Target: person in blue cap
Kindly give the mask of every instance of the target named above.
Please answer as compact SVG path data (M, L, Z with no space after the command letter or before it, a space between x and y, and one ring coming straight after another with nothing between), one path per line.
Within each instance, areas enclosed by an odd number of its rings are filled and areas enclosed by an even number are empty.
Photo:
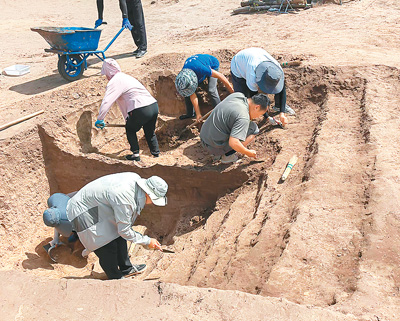
M224 85L230 93L234 92L233 87L225 76L218 71L220 63L216 57L206 54L198 54L190 57L185 61L183 68L176 77L175 84L178 93L185 98L186 114L179 116L181 120L194 117L198 120L202 117L199 106L198 98L195 92L198 86L208 79L208 92L213 108L221 101L217 88L217 80L219 79Z
M122 22L122 27L129 29L131 31L132 37L137 48L133 53L136 58L140 58L144 56L147 52L147 41L144 15L141 0L119 0L119 3L122 14L123 21ZM104 0L96 0L97 2L98 18L95 22L95 28L99 27L103 23Z
M56 246L60 243L59 239L60 235L67 237L69 242L75 242L78 238L76 232L73 230L71 222L67 219L66 210L67 204L70 198L69 196L62 193L55 193L49 197L47 203L49 208L44 211L43 216L43 220L46 226L54 227L54 235L53 239L50 243L50 246ZM72 195L73 193L69 194Z
M238 52L233 58L231 62L231 73L232 81L235 92L241 92L248 98L253 96L258 93L259 90L266 94L274 94L275 110L279 111L279 119L284 127L288 122L285 113L293 114L294 112L286 103L286 90L283 70L278 61L277 61L267 52L261 48L248 48ZM264 116L269 117L266 113Z

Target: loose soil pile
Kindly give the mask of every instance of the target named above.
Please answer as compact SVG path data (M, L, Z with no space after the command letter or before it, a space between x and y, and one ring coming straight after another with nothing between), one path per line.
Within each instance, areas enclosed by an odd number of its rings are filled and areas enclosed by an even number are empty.
M4 123L43 108L46 114L0 132L1 169L0 204L0 302L4 320L42 320L65 319L119 320L129 316L150 320L175 319L200 320L397 320L399 313L399 176L396 161L399 150L399 90L398 16L400 5L394 1L352 1L340 6L333 4L289 15L262 14L230 17L228 13L239 4L233 1L216 4L210 1L188 2L145 1L144 5L151 46L145 58L137 60L128 55L132 41L126 33L109 53L121 63L123 70L139 79L159 101L160 113L157 129L162 155L159 159L152 158L142 137L139 143L142 148L142 161L135 163L123 160L130 150L122 127L97 130L93 126L107 81L97 75L102 65L93 57L82 81L66 84L55 70L56 57L41 53L45 42L27 32L11 30L13 23L6 28L12 36L21 33L21 39L11 37L0 60L1 66L15 63L10 54L17 51L18 63L30 63L32 72L24 78L0 77L0 90L4 98L0 110ZM250 46L263 46L280 61L302 60L302 66L285 69L289 105L297 112L285 130L272 126L262 118L256 120L261 132L251 147L257 150L260 162L243 157L239 163L225 165L215 161L201 148L198 136L200 126L183 131L191 122L176 119L185 109L183 101L175 92L174 80L187 56L199 52L212 54L221 61L220 71L229 76L229 62L237 51ZM159 175L169 183L168 207L147 206L136 223L147 228L146 234L157 239L174 254L147 251L137 246L132 251L132 262L148 264L145 273L133 279L106 282L95 255L81 256L82 245L75 243L55 249L58 263L52 262L42 247L51 240L52 231L44 225L41 217L49 195L56 192L71 193L99 176L132 170L143 177ZM9 15L19 10L25 18L23 24L78 25L87 20L83 12L91 12L95 21L95 5L75 1L76 17L68 7L63 18L58 17L57 1L45 10L34 7L30 13L17 1L3 1L5 9L0 15L0 25L7 25ZM101 39L107 39L119 25L119 8L113 1L105 2L110 22ZM296 155L300 158L285 183L278 182L291 155ZM109 123L123 123L118 107L114 106L106 118ZM203 115L211 108L203 90L199 94ZM221 97L228 93L221 87Z

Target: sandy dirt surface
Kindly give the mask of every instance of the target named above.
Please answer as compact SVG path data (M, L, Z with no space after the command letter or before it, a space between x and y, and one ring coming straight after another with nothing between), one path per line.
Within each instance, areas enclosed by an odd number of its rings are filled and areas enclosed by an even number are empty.
M30 73L20 77L0 76L0 125L43 109L42 115L0 131L1 173L0 198L0 320L77 320L125 320L127 316L150 320L400 320L400 213L398 156L400 151L399 71L400 63L400 3L396 1L371 0L347 1L341 6L333 2L294 14L271 14L231 15L232 10L240 6L240 1L143 0L149 44L148 55L136 60L130 54L135 48L129 32L123 32L106 54L118 60L123 70L139 79L159 101L160 111L157 129L162 155L158 160L150 157L144 139L140 140L142 162L124 161L129 148L122 128L106 128L103 132L92 127L107 83L100 75L101 61L90 57L82 80L67 83L57 72L57 56L43 51L48 46L44 39L29 28L41 26L75 26L92 27L97 17L95 1L36 1L32 4L22 1L0 0L0 69L16 64L30 65ZM296 111L286 130L274 127L262 119L257 120L261 133L253 144L261 161L252 161L244 156L238 164L226 165L213 161L201 148L198 136L199 128L183 131L190 122L176 119L186 109L174 89L174 80L187 56L197 53L211 53L221 61L221 72L228 76L230 60L237 51L251 46L263 47L281 62L301 60L302 66L285 69L289 105ZM48 197L55 192L71 193L101 175L133 170L143 177L160 175L169 183L168 206L164 208L146 207L137 223L175 254L149 252L137 246L131 249L133 263L146 263L148 267L143 275L120 281L106 281L93 252L87 259L81 256L80 242L56 249L57 263L51 261L42 247L51 240L52 231L43 224L42 215ZM104 19L109 24L103 28L99 47L103 49L121 27L121 16L117 1L107 0ZM297 155L299 159L288 179L282 184L279 179L291 155ZM109 123L122 123L123 119L115 105L106 118ZM202 113L211 109L204 94L200 92ZM224 98L228 93L221 87L221 94Z

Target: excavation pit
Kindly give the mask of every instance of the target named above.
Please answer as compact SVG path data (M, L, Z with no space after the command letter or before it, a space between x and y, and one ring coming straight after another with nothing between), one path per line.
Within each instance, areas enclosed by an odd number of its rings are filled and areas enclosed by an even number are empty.
M87 183L104 175L132 170L143 177L162 176L169 184L168 207L147 206L135 224L147 227L147 234L160 240L163 245L173 250L175 254L165 254L138 249L131 261L137 263L146 263L149 269L136 279L158 278L162 281L194 286L236 290L267 296L284 297L296 302L326 306L351 291L345 280L354 281L354 275L343 269L339 258L326 261L327 266L331 266L332 279L324 280L322 272L318 277L321 284L330 283L326 291L314 284L306 298L300 294L310 283L306 273L299 277L292 289L279 272L298 273L297 259L311 269L319 266L314 257L308 257L300 247L296 254L285 251L295 244L305 245L305 241L296 229L304 222L304 206L313 190L308 184L315 181L315 168L321 148L322 125L330 119L334 103L347 103L363 117L362 95L365 83L350 70L333 70L323 66L313 68L305 67L285 70L288 92L288 103L297 113L297 117L289 117L289 129L283 130L272 126L263 119L257 120L261 133L250 147L257 150L261 163L245 158L237 164L215 164L199 144L198 129L191 130L177 142L174 137L190 123L176 119L184 110L183 99L172 105L176 96L164 94L173 90L173 75L155 73L153 78L148 76L146 85L153 93L161 106L157 130L162 155L159 159L152 158L142 137L139 142L142 152L142 163L125 161L122 157L130 152L123 128L107 128L101 131L93 127L100 102L89 104L58 119L39 125L37 129L24 134L24 140L11 139L1 147L8 160L3 171L7 193L4 188L1 200L3 207L0 232L7 237L6 244L16 244L2 250L2 269L16 268L52 278L103 278L93 268L97 260L93 253L86 260L79 255L79 245L59 249L58 257L59 263L52 262L41 247L51 239L52 230L44 226L41 216L49 196L56 192L69 193L78 190ZM277 184L289 158L294 154L299 155L299 160L285 184ZM353 268L357 269L357 260L351 260L358 256L360 244L355 235L353 239L353 246L347 245ZM114 106L105 119L110 123L122 123L120 111ZM10 196L18 193L19 183L29 181L24 200ZM334 246L332 241L324 240L322 245L316 241L317 246ZM345 275L339 282L331 281L336 274ZM26 239L25 230L30 231L31 238ZM221 67L226 70L226 61ZM310 232L304 227L304 234Z

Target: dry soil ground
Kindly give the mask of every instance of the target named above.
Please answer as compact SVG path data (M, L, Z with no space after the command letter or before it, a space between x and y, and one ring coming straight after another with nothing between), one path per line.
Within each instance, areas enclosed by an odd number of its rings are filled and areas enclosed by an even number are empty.
M106 53L118 60L124 71L139 79L159 101L160 111L157 133L161 144L162 156L156 160L150 157L142 139L143 153L141 163L125 162L122 157L130 152L122 129L111 128L100 131L92 127L107 81L99 75L101 63L92 57L82 79L69 84L57 73L57 56L42 51L48 44L30 26L92 26L96 18L95 1L22 1L0 0L0 69L15 64L28 64L32 72L22 77L0 76L0 118L2 124L42 109L44 114L0 132L1 167L0 210L0 320L124 320L128 317L152 320L400 320L400 212L398 159L400 146L399 76L400 58L400 2L393 0L345 1L342 6L332 3L294 14L260 14L231 16L231 11L240 5L239 1L147 0L143 1L149 44L149 53L139 61L129 54L134 49L129 32L124 32ZM185 107L174 90L174 80L187 56L197 53L211 53L220 59L222 72L229 76L229 62L236 52L251 45L263 47L281 61L302 60L301 67L285 69L289 103L297 112L285 130L273 127L261 119L257 120L262 132L253 145L263 162L254 162L244 157L239 164L227 165L212 162L199 145L198 128L178 135L189 122L176 120ZM86 259L80 257L80 245L57 248L58 263L52 262L41 247L51 239L52 231L43 224L41 216L49 196L55 192L70 193L101 175L132 170L144 177L160 175L169 183L169 205L163 209L147 206L137 224L147 227L147 234L157 238L176 254L150 252L134 247L131 261L148 264L147 272L134 279L106 281L93 253ZM105 4L105 19L108 23L102 33L100 48L104 48L119 28L121 21L118 1L107 0ZM286 182L280 184L279 179L288 160L295 153L299 160ZM115 106L106 119L111 123L123 122ZM205 98L202 102L203 113L209 108Z

